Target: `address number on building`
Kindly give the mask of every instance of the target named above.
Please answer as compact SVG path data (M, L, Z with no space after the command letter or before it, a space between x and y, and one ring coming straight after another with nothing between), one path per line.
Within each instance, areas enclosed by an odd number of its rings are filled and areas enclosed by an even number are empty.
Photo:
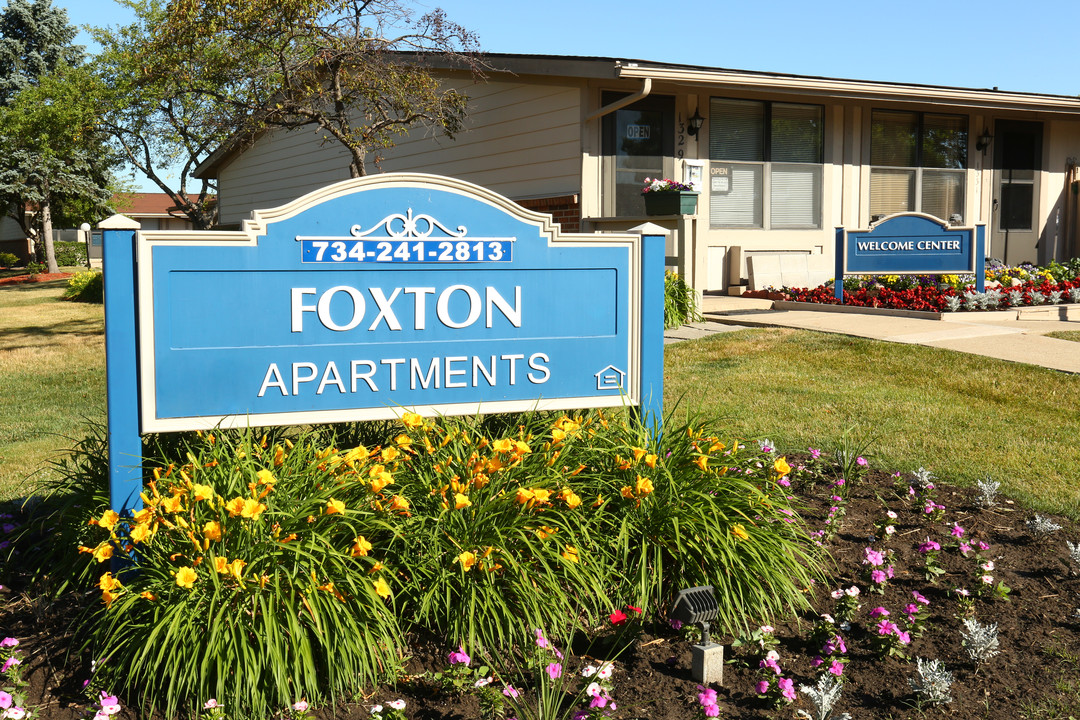
M513 239L474 238L469 240L436 239L424 240L382 240L376 239L354 240L325 240L301 239L301 258L303 263L446 263L469 262L512 262Z

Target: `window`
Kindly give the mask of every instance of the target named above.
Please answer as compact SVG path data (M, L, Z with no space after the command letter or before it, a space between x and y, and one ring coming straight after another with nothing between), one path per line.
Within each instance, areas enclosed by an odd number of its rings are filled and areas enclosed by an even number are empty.
M968 138L967 118L963 116L897 111L873 111L871 121L870 215L876 218L899 212L919 211L946 220L963 220Z
M821 228L821 200L824 127L823 106L712 98L710 105L709 157L710 161L710 226L720 228Z

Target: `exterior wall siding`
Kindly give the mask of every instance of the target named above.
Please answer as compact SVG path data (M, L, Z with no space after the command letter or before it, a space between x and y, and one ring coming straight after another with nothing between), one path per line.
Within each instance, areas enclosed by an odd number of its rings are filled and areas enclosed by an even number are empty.
M377 167L369 160L368 172L416 171L457 177L491 189L510 198L547 197L580 193L581 180L580 119L580 93L576 87L515 82L476 83L459 79L451 82L470 96L470 108L464 129L453 137L434 136L426 128L418 128L388 149ZM234 225L247 218L253 209L276 207L330 183L349 178L347 153L333 141L323 141L318 134L306 131L285 132L279 131L265 134L221 170L219 187L222 225Z

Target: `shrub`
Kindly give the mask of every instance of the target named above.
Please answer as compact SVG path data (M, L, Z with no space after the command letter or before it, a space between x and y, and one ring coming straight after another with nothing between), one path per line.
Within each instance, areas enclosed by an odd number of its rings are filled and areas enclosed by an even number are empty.
M11 268L19 263L19 257L9 252L0 252L0 267Z
M77 272L69 279L68 284L63 293L63 297L77 302L96 303L103 303L103 273L96 271Z
M111 554L110 547L138 556L138 570L100 576L102 606L83 626L83 645L93 650L104 685L134 691L143 706L160 708L170 717L214 697L238 713L267 716L301 696L313 702L349 697L396 667L399 636L393 606L396 581L380 561L395 530L389 498L371 489L367 471L377 457L360 450L342 455L301 435L295 442L269 445L248 432L202 436L187 448L187 462L156 468L143 496L144 508L134 514L129 529L109 510L95 521L101 531L99 545L81 548L99 558Z
M54 254L58 265L70 267L77 266L85 266L87 262L86 247L85 243L76 241L58 241L54 243Z
M696 293L681 276L675 273L665 272L665 298L664 317L665 327L670 329L691 322L701 321L702 317L698 311Z
M611 445L596 454L603 462L590 470L588 495L603 498L599 527L591 530L595 541L605 546L603 553L611 567L618 569L612 579L635 606L663 610L679 588L712 584L720 607L714 628L737 635L745 634L751 623L769 619L782 612L808 608L806 592L814 582L824 579L820 557L781 484L789 470L784 460L763 452L755 445L749 450L733 439L721 440L717 432L690 424L678 425L669 417L660 444L650 443L647 432L638 425L618 426Z
M542 413L518 415L515 425L504 425L496 419L484 425L451 418L430 422L408 413L405 417L407 432L396 442L410 457L407 478L399 484L411 511L400 531L399 562L409 570L409 621L446 636L453 645L507 647L531 628L564 625L567 617L592 621L611 610L614 602L604 591L611 571L605 557L590 555L592 527L596 516L586 502L578 474L591 462L588 441L604 431L605 416L598 412L572 418Z

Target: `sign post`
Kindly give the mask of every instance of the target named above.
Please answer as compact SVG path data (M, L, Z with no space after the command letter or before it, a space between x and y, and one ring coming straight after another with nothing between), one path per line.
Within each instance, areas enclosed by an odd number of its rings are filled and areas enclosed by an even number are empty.
M138 223L123 216L113 216L98 225L103 231L104 305L106 336L107 412L107 442L109 461L110 497L114 511L135 510L141 508L142 476L142 449L137 410L138 406L137 342L136 319L136 236L140 227Z
M901 213L888 216L865 231L849 231L841 227L836 229L834 293L837 300L843 304L843 278L845 274L974 274L977 292L985 292L985 224L968 227L954 227L932 216L919 213Z
M339 182L276 209L255 212L239 231L135 231L130 220L117 216L106 221L106 301L109 374L110 456L115 511L132 510L141 486L138 433L388 419L410 410L427 416L627 406L635 407L657 433L662 412L664 230L649 225L627 234L564 234L549 216L531 212L488 190L450 178L416 174L391 174ZM136 462L134 477L124 473L123 459Z

